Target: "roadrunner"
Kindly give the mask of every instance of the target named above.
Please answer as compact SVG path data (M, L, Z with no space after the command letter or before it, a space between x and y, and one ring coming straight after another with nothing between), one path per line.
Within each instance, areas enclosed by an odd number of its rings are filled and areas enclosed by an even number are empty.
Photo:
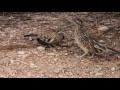
M54 32L44 32L44 33L37 35L39 34L32 34L26 35L23 37L27 38L25 37L32 38L31 40L37 40L38 44L40 44L46 46L59 46L62 42L64 38L64 37L63 33L59 33L58 31L58 33Z
M76 27L75 26L74 37L76 43L80 48L80 49L84 51L84 54L79 57L81 57L86 56L84 55L90 54L91 56L103 54L102 53L109 49L110 50L111 50L117 53L120 53L120 52L113 49L105 46L101 44L94 38L84 31L83 28L84 24L83 26L83 21L80 19L76 19L78 20L68 20L73 23L74 23Z

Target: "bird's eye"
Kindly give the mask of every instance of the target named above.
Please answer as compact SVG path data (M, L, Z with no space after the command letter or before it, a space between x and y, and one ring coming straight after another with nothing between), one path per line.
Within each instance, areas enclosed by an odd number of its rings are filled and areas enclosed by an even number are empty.
M52 39L48 38L48 42L50 42L50 40Z

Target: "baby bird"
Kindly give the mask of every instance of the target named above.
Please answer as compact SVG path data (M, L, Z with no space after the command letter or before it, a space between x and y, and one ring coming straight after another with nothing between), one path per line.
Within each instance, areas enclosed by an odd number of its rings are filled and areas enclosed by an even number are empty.
M64 38L64 37L63 33L57 32L59 33L55 32L52 32L48 31L50 32L45 32L38 35L39 34L31 34L23 36L26 38L27 37L31 38L31 40L37 40L37 43L45 46L59 46L62 42Z

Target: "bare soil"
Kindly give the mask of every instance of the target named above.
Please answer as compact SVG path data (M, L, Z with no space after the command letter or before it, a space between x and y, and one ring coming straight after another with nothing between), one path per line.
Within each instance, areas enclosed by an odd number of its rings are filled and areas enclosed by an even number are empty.
M25 40L23 36L27 34L34 33L39 34L47 30L53 30L63 32L65 36L65 41L68 42L72 42L75 44L70 47L58 47L58 49L54 48L51 48L45 49L45 47L41 46L34 48L17 48L13 50L1 50L0 53L0 77L3 78L120 78L120 54L115 54L115 55L107 53L103 54L102 57L98 57L90 58L87 56L80 58L78 57L83 53L79 48L74 42L74 38L73 34L75 26L70 22L67 20L70 18L82 18L84 22L84 27L87 32L93 36L97 37L98 36L104 32L96 29L101 25L110 26L116 26L113 30L109 32L104 35L99 39L97 40L99 41L105 45L113 48L119 51L120 51L120 28L117 28L117 24L118 26L120 22L120 17L115 17L111 14L113 13L99 12L37 12L9 13L5 12L0 14L0 47L10 45L25 45L23 44L29 45L30 43L29 42Z

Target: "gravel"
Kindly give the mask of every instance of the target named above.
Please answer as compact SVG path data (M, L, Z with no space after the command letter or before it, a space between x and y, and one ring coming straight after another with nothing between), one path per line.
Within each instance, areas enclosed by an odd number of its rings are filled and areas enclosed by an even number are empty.
M0 77L7 78L59 78L120 78L120 55L114 55L112 56L108 55L108 56L104 55L101 57L95 57L90 59L88 55L82 58L78 57L84 53L79 49L79 48L74 45L71 46L71 53L69 50L70 48L62 48L62 47L58 49L54 48L50 48L46 49L45 47L41 46L40 46L36 48L21 48L13 50L6 50L0 51ZM78 13L72 12L54 13L55 17L46 12L47 13L41 12L43 13L37 12L35 13L29 13L29 16L30 16L32 20L22 20L18 23L17 20L13 20L15 23L16 21L15 25L9 26L5 25L4 27L5 28L0 30L0 36L1 34L0 41L1 39L0 44L2 46L14 44L30 44L29 42L23 39L23 35L25 35L29 33L29 32L33 32L38 34L41 33L46 30L50 30L55 28L59 28L66 27L62 29L62 32L67 33L64 35L68 35L69 39L73 38L73 30L72 26L69 26L68 23L62 20L68 17L72 17L73 15L77 15L82 18L83 18L86 24L84 25L93 26L90 24L93 24L92 19L94 22L94 17L98 15L100 19L100 15L106 17L107 17L107 15L103 13L99 14L95 13L89 16L89 12L82 13L76 12ZM95 30L100 30L104 31L108 30L108 27L104 25L104 24L109 21L103 18L105 20L101 21L103 26L97 25L101 27L94 29L87 29L92 31L88 31L90 32L98 32ZM115 44L115 48L117 48L117 50L120 50L119 41L117 43L118 38L115 34L114 32L110 32L114 35L114 38L110 40L119 44ZM1 21L0 22L0 28L4 28L2 26L6 23ZM10 17L11 19L12 20L14 16L14 13L12 19L11 16L12 15L4 16L6 19ZM119 17L117 21L116 18L111 18L117 23L120 19ZM107 42L102 40L99 42ZM91 21L86 21L91 18ZM108 38L106 36L105 34L104 38ZM23 14L24 16L28 14ZM70 34L68 32L71 30ZM67 38L65 38L66 40L67 42Z

